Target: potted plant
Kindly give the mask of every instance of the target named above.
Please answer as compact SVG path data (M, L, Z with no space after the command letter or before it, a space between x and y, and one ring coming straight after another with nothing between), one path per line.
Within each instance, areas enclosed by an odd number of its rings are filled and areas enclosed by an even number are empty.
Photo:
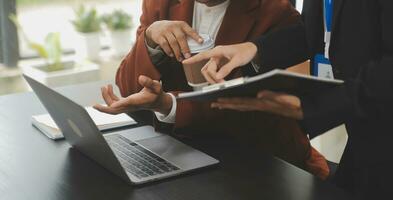
M133 27L132 16L128 14L121 10L116 10L111 13L103 16L102 19L109 31L109 33L111 40L111 48L114 55L118 57L121 57L128 53L132 44L131 43L131 31Z
M77 33L77 40L78 40L75 44L75 50L78 57L82 59L86 58L93 61L99 61L99 54L101 49L100 36L100 30L101 32L100 24L101 22L99 17L95 8L87 9L82 5L77 9L75 11L75 19L71 21L74 26Z
M60 33L48 33L43 44L31 41L27 36L15 15L11 15L10 18L13 21L17 28L21 33L23 38L31 49L35 51L40 58L39 59L19 61L18 65L21 69L23 73L49 86L53 87L76 83L96 80L99 76L99 68L96 64L89 62L77 63L71 59L67 59L62 56L63 51L60 40Z

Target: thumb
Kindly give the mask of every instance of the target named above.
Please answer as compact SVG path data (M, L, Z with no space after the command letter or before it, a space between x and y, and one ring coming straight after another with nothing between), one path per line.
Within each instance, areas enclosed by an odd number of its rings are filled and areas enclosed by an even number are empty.
M142 75L140 75L138 80L140 85L143 87L147 88L154 92L154 93L159 94L161 92L162 88L160 83L159 82L152 79L146 76Z
M220 80L223 79L231 73L234 68L235 70L235 68L240 66L240 65L236 59L234 58L232 58L229 62L222 67L220 69L217 73L216 75L216 79Z

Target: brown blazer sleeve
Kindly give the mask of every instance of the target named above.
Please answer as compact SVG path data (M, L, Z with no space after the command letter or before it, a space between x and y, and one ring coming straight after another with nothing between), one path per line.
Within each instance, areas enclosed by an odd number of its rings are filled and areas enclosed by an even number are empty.
M145 75L155 80L160 80L160 74L156 67L153 64L148 53L147 48L145 44L145 30L154 22L158 20L163 15L158 11L160 11L159 7L162 6L162 1L150 0L144 0L142 7L143 13L140 19L140 26L138 27L136 39L135 44L131 51L122 62L117 72L116 79L116 83L120 90L122 96L128 96L131 94L138 92L142 89L138 82L138 77L141 75Z

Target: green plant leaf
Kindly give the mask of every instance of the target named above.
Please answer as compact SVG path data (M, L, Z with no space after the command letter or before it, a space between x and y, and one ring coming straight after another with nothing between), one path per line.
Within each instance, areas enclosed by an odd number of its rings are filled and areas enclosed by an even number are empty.
M46 38L45 41L45 48L48 54L48 60L51 62L49 63L57 66L60 66L61 64L62 49L60 39L60 33L49 33Z
M38 53L40 57L47 59L48 57L48 53L44 46L45 45L43 45L36 43L32 42L28 44L30 48L34 50Z
M101 20L102 21L105 23L110 30L124 30L131 29L133 26L132 20L132 16L121 10L116 10L109 14L104 16Z
M62 53L62 49L60 41L60 34L58 33L50 33L46 36L45 43L46 44L41 44L34 42L30 41L29 39L24 31L22 26L19 21L16 15L13 14L9 16L9 18L15 25L17 29L21 32L23 37L28 45L32 50L36 51L39 56L46 60L48 66L49 64L48 69L52 70L56 70L61 69L63 68L61 60Z
M100 21L101 23L100 17L99 17L95 8L87 9L82 5L78 8L80 9L75 10L75 19L71 21L77 31L82 33L86 33L99 32L100 30Z

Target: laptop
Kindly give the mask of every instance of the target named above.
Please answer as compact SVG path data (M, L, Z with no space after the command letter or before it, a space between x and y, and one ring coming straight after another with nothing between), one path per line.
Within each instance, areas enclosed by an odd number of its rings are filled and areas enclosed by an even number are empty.
M33 90L63 133L67 142L73 147L105 168L129 183L135 185L141 184L179 175L194 170L214 165L219 163L219 161L206 154L188 146L173 138L167 135L155 132L153 126L144 126L132 129L115 132L103 135L99 130L85 109L85 108L28 76L24 75L24 77Z

